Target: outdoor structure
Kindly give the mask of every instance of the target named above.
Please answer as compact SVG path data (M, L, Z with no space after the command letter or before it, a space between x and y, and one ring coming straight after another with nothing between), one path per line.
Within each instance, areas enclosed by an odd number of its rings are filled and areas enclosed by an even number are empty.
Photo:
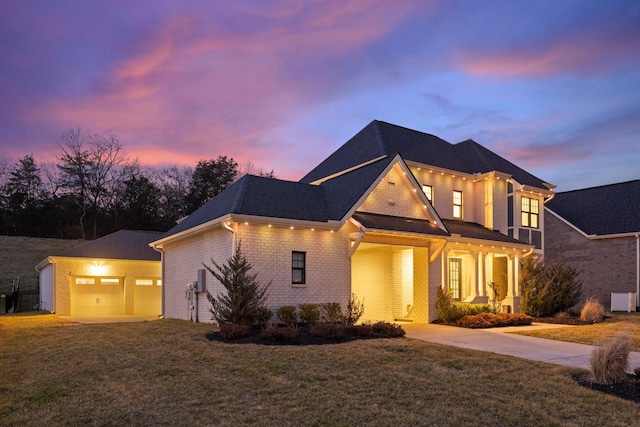
M552 259L562 255L563 260L577 269L583 282L583 300L594 295L606 308L610 307L612 293L636 293L636 306L639 306L640 270L640 180L626 182L558 193L545 207L545 258Z
M50 311L63 316L130 315L159 315L161 311L162 288L161 273L161 254L149 247L150 242L157 239L161 234L152 232L122 230L44 259L36 268L40 274L41 309Z
M447 287L456 301L487 302L492 295L488 283L495 282L505 307L516 310L519 302L518 282L521 258L542 253L544 229L543 203L553 195L553 187L471 140L452 144L432 135L374 120L298 182L285 181L246 175L154 242L152 246L163 253L164 317L211 321L205 289L215 295L223 289L209 273L204 285L201 272L203 265L222 264L232 255L238 242L261 281L271 284L268 300L269 308L304 303L340 302L344 308L352 293L365 302L364 320L387 320L406 319L424 322L436 319L436 295L439 287Z

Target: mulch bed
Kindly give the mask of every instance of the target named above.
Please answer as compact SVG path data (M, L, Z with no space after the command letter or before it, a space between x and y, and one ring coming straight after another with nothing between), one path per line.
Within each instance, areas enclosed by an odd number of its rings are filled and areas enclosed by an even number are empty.
M584 387L614 396L637 403L640 403L640 377L632 374L628 374L628 381L614 384L603 384L593 383L587 374L577 374L572 377L578 384Z
M256 328L250 336L245 337L234 340L226 340L221 337L218 331L206 334L206 338L212 341L216 341L225 343L240 344L253 344L277 346L287 345L291 346L300 345L315 345L336 344L360 340L370 339L391 338L387 335L375 332L369 336L356 336L345 332L340 338L331 338L315 337L311 335L308 328L299 328L298 336L292 341L272 341L266 340L261 337L262 330Z

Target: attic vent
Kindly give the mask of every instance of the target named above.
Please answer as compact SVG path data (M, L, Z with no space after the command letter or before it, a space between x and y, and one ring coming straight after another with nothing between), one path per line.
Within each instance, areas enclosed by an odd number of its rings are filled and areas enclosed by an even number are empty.
M396 196L396 190L395 186L396 186L395 182L389 181L388 184L388 194L387 192L388 197L388 201L389 205L393 206L397 203L395 202Z

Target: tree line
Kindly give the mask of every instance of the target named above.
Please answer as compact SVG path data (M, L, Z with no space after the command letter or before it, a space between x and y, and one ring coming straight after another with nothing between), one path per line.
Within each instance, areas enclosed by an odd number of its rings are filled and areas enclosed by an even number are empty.
M83 239L91 240L121 229L165 231L175 225L176 221L194 211L242 176L251 173L274 178L274 172L264 172L247 163L240 167L232 158L221 155L214 159L200 160L194 168L174 165L160 168L146 167L127 155L121 142L112 132L90 133L72 128L55 143L55 163L37 163L32 155L26 155L13 163L7 159L0 159L0 233L7 235Z

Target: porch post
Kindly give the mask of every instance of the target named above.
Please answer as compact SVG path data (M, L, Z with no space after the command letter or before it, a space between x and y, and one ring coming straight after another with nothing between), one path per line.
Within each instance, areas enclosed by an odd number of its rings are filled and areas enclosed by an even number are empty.
M472 275L473 284L472 289L471 296L475 297L480 295L479 292L479 278L477 272L478 274L478 259L477 252L473 251L471 253L471 258L473 259L474 267L474 273L476 273Z
M514 295L518 297L520 296L519 283L520 267L519 256L514 254L513 259L514 283Z
M479 264L478 262L479 267L480 291L480 296L488 296L487 290L486 267L486 254L484 251L480 251L479 256Z
M513 270L512 255L507 255L507 293L506 297L509 301L510 300L512 299L514 295L513 290Z

